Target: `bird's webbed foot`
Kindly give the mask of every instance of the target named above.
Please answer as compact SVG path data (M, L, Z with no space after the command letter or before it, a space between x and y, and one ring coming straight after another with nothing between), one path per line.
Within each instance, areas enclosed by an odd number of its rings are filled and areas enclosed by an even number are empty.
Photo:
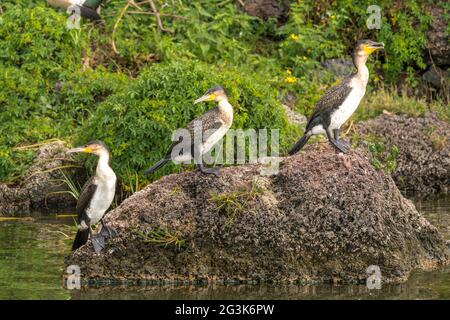
M336 148L340 151L347 154L350 149L350 145L346 142L343 140L339 138L340 130L338 129L334 129L332 135L329 129L326 132L328 139L333 145Z
M350 148L349 144L342 140L333 140L335 139L329 141L333 144L333 146L336 148L340 151L346 154L350 149Z
M91 241L93 245L94 251L97 253L101 252L105 247L105 237L101 234L98 234L91 236Z
M102 222L102 228L100 234L105 238L112 238L116 236L117 236L117 231L113 228L108 226Z
M350 143L343 139L338 139L339 143L340 143L346 147L348 151L349 150L351 149L351 147Z
M212 174L216 176L219 176L220 174L220 169L218 168L210 168L206 167L201 164L199 164L198 166L197 164L197 169L201 172L205 174Z

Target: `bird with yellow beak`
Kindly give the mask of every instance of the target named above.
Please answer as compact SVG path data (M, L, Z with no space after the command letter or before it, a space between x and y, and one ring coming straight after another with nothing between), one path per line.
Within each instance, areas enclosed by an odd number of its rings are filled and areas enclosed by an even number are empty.
M311 136L325 133L330 143L339 151L345 153L349 151L350 147L344 140L340 139L340 128L351 116L356 110L365 94L366 89L369 77L369 72L366 63L369 57L373 52L384 49L384 44L368 40L359 40L356 44L352 58L356 71L344 79L337 85L329 89L319 100L315 105L315 108L308 120L304 134L296 143L289 152L290 155L294 154L301 150Z
M219 86L215 86L207 91L204 95L194 101L194 105L203 102L213 101L217 103L216 107L208 111L198 118L190 122L186 127L190 136L188 148L191 152L180 154L173 152L176 146L182 143L183 137L172 143L163 159L159 161L153 166L144 173L151 174L163 166L169 161L174 160L179 163L184 163L193 159L199 171L206 174L213 174L217 176L219 173L219 168L211 168L205 167L202 160L202 156L208 152L218 142L222 139L232 125L233 117L233 108L230 103L223 87ZM199 124L202 135L202 141L199 142L195 141L194 133Z
M99 157L95 175L88 180L84 185L80 193L77 203L76 210L78 217L77 222L79 228L72 247L73 251L84 245L90 236L95 252L100 252L105 246L105 238L114 236L116 233L113 229L104 224L103 219L113 200L115 195L116 185L116 175L109 164L110 157L110 153L105 143L99 140L88 142L86 145L68 150L67 153L85 153L94 154ZM92 226L101 221L102 225L101 232L93 235Z

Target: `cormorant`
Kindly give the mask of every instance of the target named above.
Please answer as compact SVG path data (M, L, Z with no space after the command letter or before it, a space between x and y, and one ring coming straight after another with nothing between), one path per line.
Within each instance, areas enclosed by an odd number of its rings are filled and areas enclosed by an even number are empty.
M114 198L116 185L116 175L109 165L110 153L104 142L97 140L88 143L84 146L71 149L66 152L71 153L75 153L79 152L92 153L100 157L96 169L96 174L85 183L80 193L77 204L76 209L78 216L78 221L79 228L72 246L72 250L76 250L87 242L89 235L90 235L95 252L100 252L104 247L104 237L113 237L116 233L113 229L105 225L102 219L110 206ZM93 235L91 227L99 222L100 220L102 224L102 228L100 233Z
M232 125L233 117L233 108L230 103L223 87L219 86L215 86L207 91L202 97L194 101L194 104L206 101L214 101L218 103L217 107L208 111L198 118L192 121L187 125L186 129L190 132L192 145L191 146L191 153L172 157L172 151L174 147L180 143L182 139L173 142L166 154L164 158L159 161L152 167L145 172L146 175L154 172L171 160L175 160L179 162L191 161L194 157L197 168L203 173L219 175L219 168L208 168L203 165L201 156L209 151L226 133ZM198 144L194 144L194 130L196 123L201 123L202 135L202 143Z
M73 5L79 8L81 10L79 12L82 17L93 20L99 20L100 17L97 11L98 8L103 1L104 0L47 0L48 4L54 7L59 7L67 10L71 6Z
M375 42L370 40L358 40L352 56L354 66L356 67L357 71L345 78L337 85L328 90L315 105L315 108L307 123L304 135L300 138L289 152L290 155L297 153L306 143L311 136L325 133L328 139L336 148L344 153L348 152L349 146L344 140L339 139L340 128L351 116L355 111L364 95L368 81L369 73L366 62L370 54L379 49L384 49L384 44Z

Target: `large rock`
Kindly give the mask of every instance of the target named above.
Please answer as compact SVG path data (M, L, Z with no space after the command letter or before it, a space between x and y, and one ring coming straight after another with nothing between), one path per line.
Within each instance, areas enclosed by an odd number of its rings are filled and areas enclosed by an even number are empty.
M300 155L284 158L278 174L269 177L260 175L260 165L247 165L224 168L219 177L201 175L196 172L185 172L164 177L136 193L107 215L106 223L118 230L118 236L108 241L105 250L98 254L94 253L90 242L72 254L66 261L67 265L79 265L85 280L199 281L223 282L228 281L290 281L365 281L367 268L371 265L380 266L383 281L402 281L416 268L428 270L447 263L446 245L436 228L417 212L412 202L403 197L390 177L372 167L361 151L353 151L347 155L340 155L326 143L308 145Z
M57 141L41 146L38 150L31 166L17 183L11 185L5 184L0 184L0 215L29 214L33 209L49 207L54 208L71 206L75 206L75 199L66 192L69 191L68 185L63 182L64 177L62 172L69 172L79 165L72 160L66 153L67 149L63 142Z
M383 114L378 117L356 125L356 131L364 137L371 135L376 137L380 137L386 144L387 150L392 148L395 144L399 151L398 156L396 160L397 164L392 176L398 187L403 191L426 195L433 193L448 192L450 187L450 125L448 122L438 119L435 114L429 113L422 117L414 117L406 115L393 115Z

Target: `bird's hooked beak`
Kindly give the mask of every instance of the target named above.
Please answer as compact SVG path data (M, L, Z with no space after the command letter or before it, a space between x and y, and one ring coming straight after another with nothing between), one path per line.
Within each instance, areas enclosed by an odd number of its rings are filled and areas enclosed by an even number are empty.
M194 105L195 104L206 101L211 101L215 100L216 96L215 94L211 93L212 94L208 93L206 94L194 101Z
M382 42L373 42L369 44L368 44L364 47L364 51L368 54L370 54L375 51L384 49L384 43Z
M92 149L89 147L76 147L78 148L73 148L68 150L67 152L68 154L75 153L81 153L79 152L88 153L92 153Z

